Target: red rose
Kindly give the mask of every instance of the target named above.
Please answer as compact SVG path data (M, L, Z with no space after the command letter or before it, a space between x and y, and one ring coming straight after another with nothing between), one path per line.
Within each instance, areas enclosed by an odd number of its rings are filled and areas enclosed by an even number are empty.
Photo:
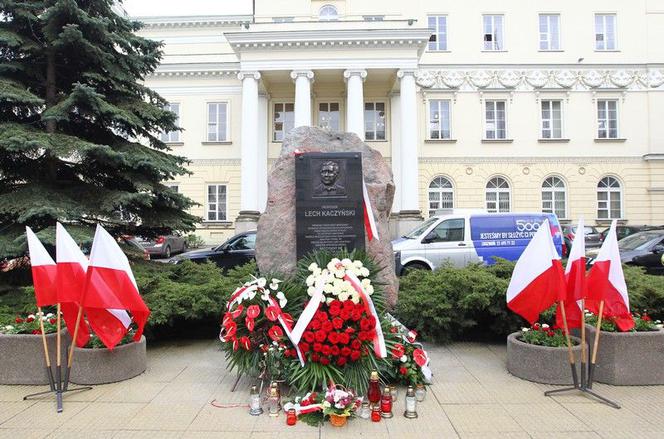
M284 357L288 357L287 358L291 356L290 350L285 350L284 353Z
M375 327L376 325L376 319L373 315L369 315L366 319L368 320L371 327Z
M537 331L538 330L540 329L540 325L539 323L535 323L532 327L533 329Z
M351 348L355 350L359 350L361 346L361 341L356 339L351 342Z
M369 330L372 326L370 320L367 318L362 318L360 322L360 328L365 331Z
M326 356L330 355L331 351L331 347L328 345L326 344L322 346L321 353Z
M368 338L367 337L367 332L365 331L361 331L358 333L358 337L360 341L365 341L370 339Z
M354 304L354 311L360 312L361 313L365 311L365 307L363 303L359 302L361 303Z
M314 352L320 352L322 349L322 344L320 343L315 343L314 342L313 347Z
M268 331L268 335L271 339L275 341L279 341L284 334L282 328L277 325L273 325Z
M418 366L422 367L427 364L428 358L428 357L425 351L421 349L417 348L413 350L413 358L415 362Z
M355 309L355 305L352 301L348 300L342 303L343 307L343 310L353 313L351 312Z
M322 326L322 330L326 332L329 332L333 330L334 329L332 323L328 320L327 320L323 322Z
M276 321L280 314L280 310L277 307L273 306L268 306L266 310L265 309L265 314L268 320L272 321Z
M346 321L350 319L352 314L352 311L345 309L343 309L339 315L342 320Z
M329 307L341 308L343 304L342 303L340 300L336 299L335 299L330 302Z
M318 353L314 352L311 356L311 360L314 362L319 362L320 357Z
M351 319L354 321L359 321L362 317L362 312L359 312L356 310L352 312Z
M240 337L239 342L242 348L243 348L248 351L250 350L251 344L249 338L246 336L242 336L244 337Z
M361 354L359 350L353 350L350 355L350 359L353 361L357 361L360 358Z
M315 341L315 337L313 332L309 331L305 331L303 334L303 336L304 340L308 343L312 343Z
M347 333L340 333L338 337L338 343L342 344L343 345L347 345L350 341L350 335Z
M315 332L315 341L323 343L327 338L327 334L325 331L321 330Z
M24 319L23 319L19 317L18 316L15 320L15 323L19 324L24 322Z
M30 323L34 321L35 319L32 317L28 317L26 320L27 323Z
M245 324L247 328L250 332L253 332L255 326L255 322L253 318L247 317L245 319Z
M396 326L392 326L390 329L390 332L394 334L398 332L398 328Z
M407 368L403 366L402 365L399 369L400 374L405 375L407 374Z
M351 349L347 347L343 347L342 349L341 347L340 354L343 356L347 356L351 355Z
M345 357L338 357L336 361L336 364L339 366L343 366L345 365L347 361Z
M41 334L41 330L37 329L36 329L32 331L32 334L36 335Z
M55 325L57 323L57 319L56 318L52 318L48 320L51 325Z
M254 319L260 315L260 307L257 305L250 305L247 309L247 317Z
M325 321L329 319L328 314L324 311L318 311L316 314L317 319L323 321Z
M321 327L321 323L319 320L315 319L313 321L312 319L310 326L312 330L319 330Z
M329 308L329 312L330 316L338 316L341 312L341 307L337 305L338 306L333 306L332 304Z
M330 332L327 337L329 342L333 344L337 344L339 341L339 334L335 332Z
M335 345L331 347L331 355L336 356L338 356L340 352L340 350L338 346Z
M302 342L299 345L301 351L304 353L308 352L310 350L310 346L308 343Z
M234 311L231 311L231 315L233 318L234 319L238 318L242 313L244 309L243 305L239 304L237 307Z
M329 365L330 363L330 362L329 358L325 357L321 357L320 360L320 364L325 365Z
M393 358L398 359L402 357L405 353L405 349L403 345L399 343L396 343L391 352Z
M376 337L376 333L375 329L371 329L367 331L366 332L366 340L372 340Z
M343 321L342 319L337 317L333 319L332 324L335 329L341 329L343 325Z

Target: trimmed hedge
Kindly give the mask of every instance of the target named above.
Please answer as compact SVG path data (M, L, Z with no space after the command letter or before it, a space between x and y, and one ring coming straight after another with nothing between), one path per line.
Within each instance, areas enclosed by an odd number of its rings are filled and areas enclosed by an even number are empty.
M514 266L513 262L501 260L494 265L486 266L476 264L461 268L450 266L444 266L435 271L415 271L401 278L399 297L396 314L400 321L410 328L414 328L426 339L442 342L463 339L501 339L524 326L530 326L525 320L507 309L505 295ZM653 319L664 319L664 276L647 275L638 267L624 266L625 277L628 288L632 310L636 312L647 310ZM554 306L542 314L540 322L554 324Z

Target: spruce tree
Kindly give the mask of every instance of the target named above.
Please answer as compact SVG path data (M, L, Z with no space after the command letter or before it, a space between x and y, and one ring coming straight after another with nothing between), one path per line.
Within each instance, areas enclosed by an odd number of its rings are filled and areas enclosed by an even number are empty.
M192 230L199 219L185 212L194 202L164 186L163 182L187 173L186 159L169 154L167 145L160 141L159 133L176 130L174 114L164 109L167 102L143 84L144 78L156 70L162 55L160 43L135 35L142 25L116 13L115 0L0 0L0 258L24 253L24 225L49 235L57 219L75 229L100 223L112 233L145 236Z

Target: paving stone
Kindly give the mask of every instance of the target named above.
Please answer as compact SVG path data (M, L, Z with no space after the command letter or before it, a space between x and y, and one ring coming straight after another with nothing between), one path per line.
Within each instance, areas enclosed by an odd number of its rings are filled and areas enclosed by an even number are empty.
M74 416L90 404L86 402L64 402L64 409L62 413L57 413L55 400L46 402L37 402L6 421L2 425L3 428L20 428L29 429L33 427L52 431L66 423Z
M126 426L128 430L186 430L190 425L200 411L203 404L198 403L164 404L150 403L141 409Z
M34 429L26 428L17 428L7 429L0 427L0 439L42 439L47 437L51 430Z
M600 439L601 437L597 433L588 431L584 432L565 432L564 435L559 432L547 432L533 431L535 432L530 432L530 436L534 439L559 439L563 437L566 439Z
M63 428L70 430L85 430L89 431L118 429L118 427L127 425L132 418L147 404L144 403L98 403L89 405L71 418Z
M176 404L193 402L202 404L211 401L215 389L214 385L206 383L174 383L169 383L153 398L152 402L160 404L163 403L172 403Z
M257 417L249 415L247 407L221 408L215 407L208 403L204 405L188 427L189 430L229 432L227 431L245 432L249 432L253 431L258 419L261 418L270 418L266 413ZM274 428L269 429L278 430L285 426L285 419L282 414L281 418L271 419L264 419L263 422L274 421Z
M504 403L537 403L541 404L548 403L556 403L549 398L545 397L542 390L535 384L527 381L515 382L493 382L481 381L482 385L486 390L493 401Z
M16 401L14 402L0 402L0 428L4 422L10 419L36 403L33 401Z
M320 429L320 439L340 439L357 438L386 439L392 437L388 431L388 423L395 419L387 420L382 419L380 422L375 423L365 419L357 419L349 420L345 427L335 427L326 422ZM314 436L307 436L310 438L316 437Z
M429 391L433 393L437 401L441 404L461 404L478 403L483 404L490 403L495 401L491 395L480 382L463 383L434 383L429 387Z
M656 431L656 427L645 419L628 410L620 409L616 409L600 403L588 404L582 404L567 403L563 404L568 411L572 413L584 423L592 430L601 434L608 433L624 432L626 435L630 432L640 432L645 435L648 432ZM649 434L647 436L656 437Z
M521 427L529 433L536 432L568 432L589 430L591 429L562 406L554 402L546 403L502 404L505 409L516 421Z
M444 410L457 432L461 433L466 432L498 432L502 434L504 432L524 432L524 430L510 415L503 407L497 404L461 404L457 405L443 405Z
M95 428L92 428L88 430L73 430L62 428L51 433L46 436L47 439L112 439L117 433L117 431L111 430L99 430Z
M98 398L97 402L126 402L131 403L146 402L150 402L165 388L168 383L160 382L150 382L130 380L126 382L104 385L109 389Z
M495 439L498 437L501 439L530 439L531 437L528 433L524 432L501 432L498 436L496 433L480 432L460 432L459 437L463 439Z
M180 431L151 430L139 431L134 431L124 430L116 433L113 437L113 439L178 439L183 436L184 432Z

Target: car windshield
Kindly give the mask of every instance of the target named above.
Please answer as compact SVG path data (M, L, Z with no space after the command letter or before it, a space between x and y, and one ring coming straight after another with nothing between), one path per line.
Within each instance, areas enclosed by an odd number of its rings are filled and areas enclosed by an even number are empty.
M411 239L415 239L418 237L435 222L440 219L436 217L432 217L425 221L410 232L402 237L404 238Z
M215 249L215 251L226 250L224 249L233 250L248 250L255 249L256 234L254 233L244 235L236 236L230 239L226 242Z
M641 250L647 247L650 242L655 239L664 236L664 234L660 231L655 231L651 232L640 232L629 236L622 239L618 242L619 250L624 251Z

